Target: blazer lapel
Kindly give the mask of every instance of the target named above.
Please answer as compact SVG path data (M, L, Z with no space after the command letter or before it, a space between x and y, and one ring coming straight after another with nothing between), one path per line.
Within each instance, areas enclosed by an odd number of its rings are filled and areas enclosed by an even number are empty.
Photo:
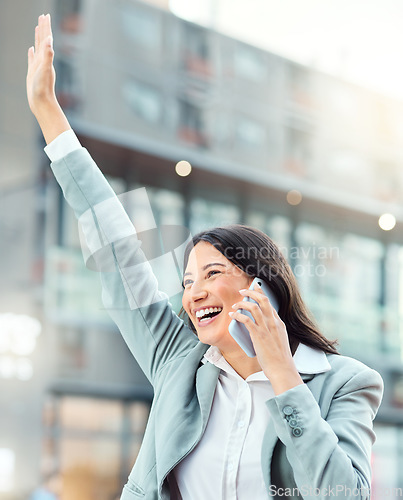
M220 369L210 363L200 364L195 374L188 374L188 380L192 380L192 375L196 377L196 395L193 391L194 397L187 400L185 413L184 406L180 406L174 409L178 411L176 422L170 423L169 437L165 434L160 437L162 447L166 444L166 440L169 439L169 446L172 451L170 455L164 454L160 457L157 457L157 474L160 484L160 490L162 490L162 482L177 463L179 463L199 441L205 429L208 420ZM187 418L181 421L179 418L185 414L192 414L192 418ZM197 351L193 353L194 358L200 354ZM185 387L189 390L189 386Z
M199 402L202 419L202 432L204 432L210 413L218 378L220 372L220 368L208 362L198 368L196 375L196 389L197 397Z

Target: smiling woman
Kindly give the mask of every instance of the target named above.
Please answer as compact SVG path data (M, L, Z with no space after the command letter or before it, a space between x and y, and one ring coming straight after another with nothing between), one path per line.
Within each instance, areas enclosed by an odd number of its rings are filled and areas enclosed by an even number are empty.
M76 216L84 221L82 229L88 248L98 255L112 257L114 267L101 272L104 304L153 387L155 395L140 453L122 493L121 500L148 499L180 499L184 500L281 498L284 487L293 493L287 498L311 498L309 491L344 489L346 498L368 498L371 481L370 455L374 438L372 423L382 398L382 380L378 373L355 360L337 354L333 344L319 332L303 303L292 271L276 245L268 236L250 227L238 225L217 228L195 235L185 251L183 306L189 320L189 326L175 314L166 294L159 291L157 281L143 253L134 228L108 183L86 150L81 147L55 97L52 39L49 16L40 16L35 33L35 46L28 51L27 93L30 107L38 121L48 146L44 149L52 161L52 170ZM228 331L231 319L243 323L250 335L257 356L249 358ZM278 314L261 288L248 289L255 276L269 285L279 305Z

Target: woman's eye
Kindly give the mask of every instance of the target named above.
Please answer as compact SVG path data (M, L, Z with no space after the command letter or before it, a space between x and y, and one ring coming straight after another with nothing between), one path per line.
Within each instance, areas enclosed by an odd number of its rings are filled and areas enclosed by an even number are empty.
M192 284L192 280L188 279L186 280L184 280L183 285L184 289L187 285L188 286Z
M207 277L209 277L215 274L217 274L221 272L217 270L212 270L208 272Z

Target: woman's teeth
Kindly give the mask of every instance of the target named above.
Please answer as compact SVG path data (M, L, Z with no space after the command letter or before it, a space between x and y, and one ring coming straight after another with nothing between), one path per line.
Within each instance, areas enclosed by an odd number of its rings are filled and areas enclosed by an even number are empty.
M210 319L210 316L209 318L205 318L206 315L209 315L213 313L218 313L222 311L222 308L220 307L211 307L209 308L203 309L196 311L196 317L201 321L208 319Z

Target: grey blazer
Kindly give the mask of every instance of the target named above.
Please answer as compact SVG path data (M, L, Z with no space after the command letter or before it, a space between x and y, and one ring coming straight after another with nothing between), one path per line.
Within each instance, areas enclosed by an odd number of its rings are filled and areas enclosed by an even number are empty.
M130 221L109 185L85 149L80 149L51 164L52 169L68 201L81 223L88 247L84 252L87 262L92 261L100 272L104 305L119 328L129 348L153 386L155 394L146 431L140 451L120 500L177 498L170 488L173 469L199 442L207 423L220 369L209 363L200 363L209 345L202 344L173 311L166 295L158 291L157 282L145 257ZM379 374L358 361L344 356L327 355L332 370L316 375L300 374L305 383L272 398L266 404L271 417L263 438L261 464L269 498L293 498L318 499L337 494L339 498L370 499L370 465L371 447L375 439L372 423L382 398L383 384Z

